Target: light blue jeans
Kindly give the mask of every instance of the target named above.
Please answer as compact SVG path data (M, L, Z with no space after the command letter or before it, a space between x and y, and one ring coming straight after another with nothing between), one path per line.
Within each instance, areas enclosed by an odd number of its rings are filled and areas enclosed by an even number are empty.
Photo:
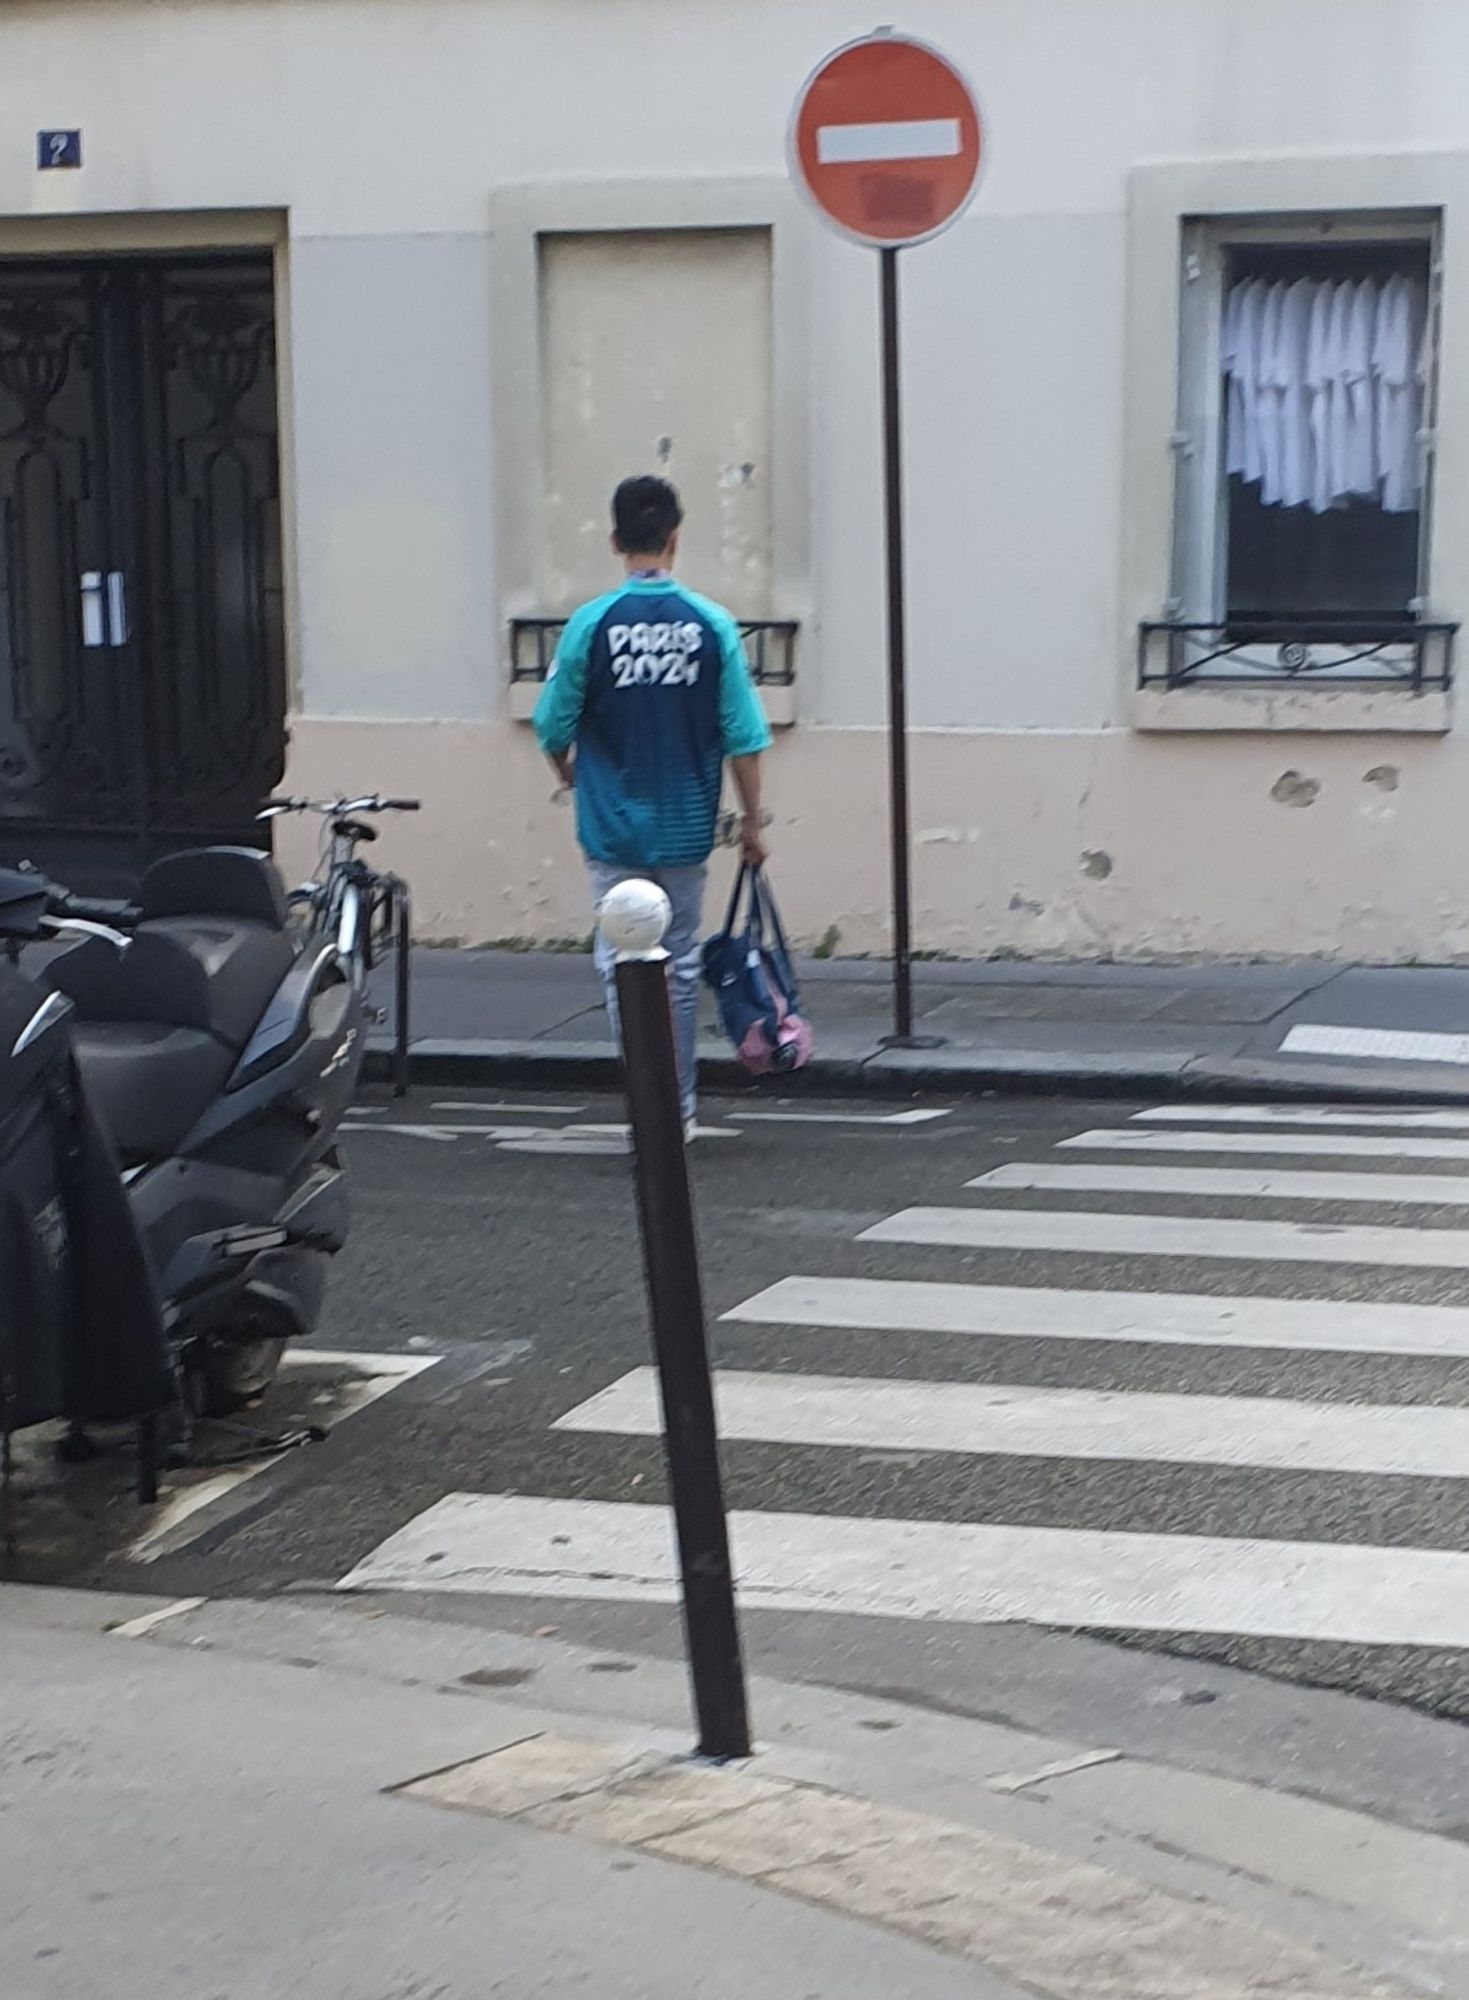
M700 977L700 932L707 867L647 868L622 867L587 859L595 903L599 906L612 887L627 880L651 880L663 889L670 901L671 919L664 943L670 959L669 973L681 1100L685 1121L694 1119L697 1100L697 1044ZM597 930L594 959L604 984L607 1008L615 1041L621 1042L615 981L615 955Z

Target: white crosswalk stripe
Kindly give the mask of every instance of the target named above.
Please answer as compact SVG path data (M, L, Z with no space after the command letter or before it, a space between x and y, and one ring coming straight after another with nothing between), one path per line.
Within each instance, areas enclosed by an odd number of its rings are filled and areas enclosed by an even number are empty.
M737 1511L730 1519L733 1555L744 1609L824 1612L965 1623L1026 1622L1078 1628L1213 1632L1342 1642L1469 1647L1469 1555L1451 1552L964 1523ZM422 1514L359 1563L337 1586L344 1590L476 1591L519 1596L669 1604L678 1596L666 1508L622 1503L456 1493Z
M1301 1261L1328 1264L1362 1264L1469 1270L1469 1231L1317 1225L1285 1221L1238 1221L1210 1218L1059 1211L994 1211L954 1208L912 1208L863 1231L860 1241L912 1243L970 1249L1021 1249L1063 1252Z
M1469 1173L1218 1165L1157 1155L1302 1154L1308 1159L1469 1161L1469 1113L1362 1113L1350 1107L1158 1107L1118 1127L1063 1136L1056 1161L1006 1162L967 1179L968 1205L905 1208L862 1231L851 1254L880 1260L876 1273L784 1276L722 1315L781 1364L721 1368L715 1379L725 1454L782 1452L781 1496L811 1485L812 1512L743 1510L731 1522L744 1607L970 1623L1021 1621L1074 1628L1469 1650L1469 1547L1447 1547L1435 1514L1428 1546L1404 1545L1403 1511L1468 1483L1469 1229L1422 1227L1424 1207L1469 1208ZM677 1593L667 1509L615 1499L457 1493L401 1528L342 1580L341 1589L424 1589L652 1603ZM562 1435L640 1451L662 1430L657 1376L644 1366L622 1375L554 1420ZM852 1454L900 1454L901 1477L882 1486L901 1518L841 1512L839 1466ZM1152 1259L1237 1262L1220 1293L1137 1288ZM1353 1203L1373 1213L1351 1227L1260 1213L1245 1219L1206 1211L1240 1199L1262 1204ZM1372 1297L1396 1272L1437 1272L1433 1304ZM1317 1373L1294 1372L1291 1394L1269 1393L1269 1358L1317 1357ZM1027 1283L984 1283L990 1253L1022 1253ZM1146 1350L1172 1356L1166 1381L1135 1387ZM1138 1197L1185 1198L1203 1212L1142 1213ZM1352 1298L1271 1296L1272 1289L1339 1288L1349 1275ZM1089 1256L1086 1288L1064 1284L1068 1257ZM1247 1394L1219 1379L1254 1356ZM1130 1527L1143 1467L1155 1498ZM1045 1209L1004 1205L1017 1191L1051 1198ZM1176 1521L1155 1499L1182 1478ZM1155 1157L1079 1162L1071 1149ZM1222 1516L1208 1496L1224 1480L1237 1482ZM1393 1521L1378 1547L1362 1531L1375 1518ZM1066 1384L1073 1353L1088 1375Z
M1427 1137L1416 1134L1391 1138L1343 1133L1326 1136L1308 1132L1207 1131L1122 1128L1093 1129L1060 1142L1061 1148L1133 1153L1140 1152L1228 1154L1239 1153L1264 1157L1272 1156L1415 1159L1469 1161L1469 1139Z
M917 1281L791 1276L753 1296L723 1316L726 1322L892 1332L1253 1348L1301 1352L1398 1355L1469 1360L1469 1308L1122 1291L1071 1290Z
M720 1427L723 1436L778 1444L849 1445L906 1451L1112 1459L1373 1473L1384 1475L1456 1477L1469 1466L1469 1411L1402 1406L1322 1405L1276 1398L1100 1392L942 1381L845 1378L726 1371L717 1378ZM556 1429L648 1436L662 1431L655 1370L640 1367L561 1418Z
M1469 1207L1469 1177L1448 1175L1303 1172L1163 1166L1009 1163L970 1180L968 1187L1036 1191L1267 1199L1271 1200Z
M1469 1111L1433 1110L1378 1112L1364 1109L1288 1106L1204 1105L1157 1106L1134 1114L1134 1122L1189 1125L1216 1124L1320 1127L1347 1127L1469 1131Z

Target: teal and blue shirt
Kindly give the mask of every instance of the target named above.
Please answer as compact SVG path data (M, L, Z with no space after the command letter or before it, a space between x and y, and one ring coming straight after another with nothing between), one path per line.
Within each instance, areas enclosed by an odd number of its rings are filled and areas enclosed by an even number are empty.
M554 756L576 747L575 786L578 840L590 859L622 867L693 867L706 861L714 845L724 759L762 752L770 743L769 729L750 678L738 627L729 612L663 576L636 579L580 608L566 625L533 721L542 749Z

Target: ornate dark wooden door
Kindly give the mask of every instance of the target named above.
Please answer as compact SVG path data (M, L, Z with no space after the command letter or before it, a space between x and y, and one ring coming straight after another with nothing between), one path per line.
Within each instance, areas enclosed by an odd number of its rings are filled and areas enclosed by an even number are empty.
M261 840L253 815L284 769L285 691L272 267L268 255L0 263L0 859L32 858L78 889L123 889L154 854L204 840Z

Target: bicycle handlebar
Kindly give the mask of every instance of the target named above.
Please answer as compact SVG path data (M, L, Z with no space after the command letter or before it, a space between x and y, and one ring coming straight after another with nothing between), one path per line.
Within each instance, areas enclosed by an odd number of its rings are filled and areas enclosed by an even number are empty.
M419 799L370 795L353 799L314 800L300 797L275 798L268 801L256 818L263 820L288 814L309 813L335 818L361 813L414 812L420 811L422 803Z

